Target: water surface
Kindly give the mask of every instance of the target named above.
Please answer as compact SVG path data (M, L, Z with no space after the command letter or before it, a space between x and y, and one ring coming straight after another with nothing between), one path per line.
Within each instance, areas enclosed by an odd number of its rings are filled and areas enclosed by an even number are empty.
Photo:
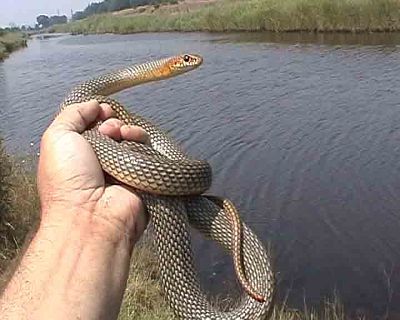
M164 34L113 35L65 37L30 41L28 48L15 53L0 66L0 127L9 149L15 152L36 152L41 134L53 117L62 98L70 88L88 78L125 65L182 52L200 53L206 62L195 72L166 81L141 86L118 95L118 99L132 110L152 119L173 135L192 156L208 159L214 170L213 193L228 197L239 207L244 219L273 251L281 298L289 292L289 304L294 307L302 307L304 299L310 305L317 305L336 290L350 310L363 309L382 315L386 310L400 311L400 116L399 108L400 58L400 36L396 34L367 36L290 34L281 36L253 34L212 35L206 34ZM225 257L212 245L196 237L196 252L205 288L213 292L226 292L235 286L230 259Z

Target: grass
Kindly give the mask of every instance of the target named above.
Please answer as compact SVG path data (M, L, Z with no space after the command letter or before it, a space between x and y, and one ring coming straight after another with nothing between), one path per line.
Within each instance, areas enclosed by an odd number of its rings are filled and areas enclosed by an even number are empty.
M261 0L222 0L191 8L180 5L172 6L162 6L157 9L145 10L139 14L137 10L132 14L111 14L95 15L85 19L54 27L52 31L76 33L126 33L172 31L211 31L215 32L234 31L263 31L284 32L301 31L324 32L379 32L400 31L400 0Z
M31 164L34 162L27 158L21 159L15 157L11 157L5 152L2 140L0 139L0 288L3 286L7 277L7 273L12 271L12 266L14 261L19 255L26 237L37 225L38 221L39 203L36 188L35 178Z
M36 230L39 220L39 201L37 193L35 177L35 158L20 158L9 156L5 151L1 138L0 139L0 293L18 260L29 237ZM135 249L132 258L131 268L127 286L120 314L119 320L135 319L140 320L167 320L175 319L161 293L156 267L156 263L148 236L145 235ZM311 320L321 319L326 320L346 320L343 305L335 295L333 300L327 300L323 307L318 311L309 309L305 307L303 311L291 310L284 303L274 308L271 318L273 320L294 320L298 319Z
M27 41L26 37L23 33L17 32L0 32L0 61L6 58L12 52L20 48L28 46L27 45Z
M161 289L158 282L158 275L156 269L156 261L155 257L152 253L150 239L146 238L141 240L140 244L136 246L132 258L130 274L119 317L119 320L127 320L134 319L143 320L158 319L162 320L170 319L174 319L173 313L169 309L167 304L161 294Z

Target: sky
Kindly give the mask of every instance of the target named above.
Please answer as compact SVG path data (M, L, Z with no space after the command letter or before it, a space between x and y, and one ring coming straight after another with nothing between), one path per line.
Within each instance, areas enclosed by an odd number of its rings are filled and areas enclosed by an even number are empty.
M89 3L95 1L87 0L0 0L0 27L8 26L11 22L20 25L26 24L27 25L34 25L36 21L36 17L41 14L50 15L57 15L59 10L60 15L66 14L70 18L71 10L76 11L84 9Z

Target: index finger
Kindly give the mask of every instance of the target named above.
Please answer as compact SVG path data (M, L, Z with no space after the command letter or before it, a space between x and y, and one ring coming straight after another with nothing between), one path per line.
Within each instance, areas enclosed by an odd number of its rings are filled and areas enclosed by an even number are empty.
M100 105L96 100L91 100L91 101L70 105L60 112L48 129L53 130L70 131L74 132L81 133L88 128L98 119L106 119L112 116L113 112L110 106L104 104Z

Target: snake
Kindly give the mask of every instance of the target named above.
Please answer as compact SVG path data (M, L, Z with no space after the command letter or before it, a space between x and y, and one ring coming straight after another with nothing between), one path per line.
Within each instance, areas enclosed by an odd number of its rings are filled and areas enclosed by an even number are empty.
M196 54L181 54L175 56L139 63L110 72L79 84L67 94L60 106L60 111L74 104L93 100L110 105L115 117L127 125L140 127L146 131L151 141L147 144L130 141L116 141L100 133L97 126L93 126L82 133L93 149L104 171L120 183L133 187L141 198L149 215L154 247L157 257L158 270L162 291L176 317L183 319L233 320L256 319L264 319L271 313L275 288L271 257L260 240L254 233L241 219L238 211L230 200L216 196L205 194L212 184L212 170L209 162L190 158L170 136L151 121L140 115L129 111L121 104L109 96L122 90L146 83L170 78L195 69L203 64L203 58ZM242 292L235 303L230 308L222 310L209 301L208 295L202 290L198 273L195 267L191 238L192 226L207 238L215 241L232 255L234 268Z

